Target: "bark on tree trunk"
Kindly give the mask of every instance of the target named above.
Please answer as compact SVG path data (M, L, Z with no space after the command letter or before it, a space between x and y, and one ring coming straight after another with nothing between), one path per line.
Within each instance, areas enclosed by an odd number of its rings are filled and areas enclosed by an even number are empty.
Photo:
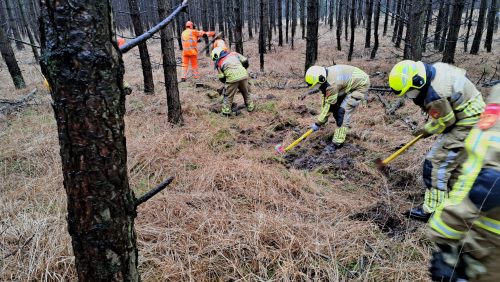
M498 0L491 0L491 2L490 7L488 11L487 26L487 30L485 42L485 47L488 53L492 51L492 47L493 35L495 28L495 18L497 11L497 4Z
M341 51L341 46L342 28L343 19L342 14L343 9L343 5L342 3L346 0L339 0L338 12L337 19L336 35L337 43L337 50Z
M291 18L292 22L291 27L291 47L293 50L294 46L294 40L296 32L297 22L297 7L296 0L292 0L291 7L291 11L292 15Z
M264 1L266 0L259 0L259 16L260 22L259 27L260 25L259 36L259 45L260 65L260 71L264 73L264 63L265 43L265 29L264 18L265 18L264 11L265 13L264 5L265 7Z
M448 2L446 2L444 6L443 22L441 40L439 46L439 51L442 52L444 51L444 47L447 39L449 26L449 17L450 3Z
M318 42L319 13L319 0L307 0L307 32L306 45L306 49L305 72L307 69L315 64L317 58Z
M233 33L234 27L233 25L234 21L233 16L233 4L231 0L227 0L226 5L226 17L227 30L229 42L229 46L231 47L234 41L233 40Z
M453 0L452 12L451 13L450 23L452 23L449 28L449 33L446 42L444 50L442 62L453 64L454 62L454 58L458 37L461 25L461 20L464 7L465 3L465 0Z
M389 7L391 2L390 1L392 0L387 0L386 2L385 11L385 15L383 31L383 36L385 36L387 32L388 25L389 11Z
M348 61L351 61L353 53L354 45L354 40L356 23L355 16L355 8L356 0L352 0L351 5L351 10L350 14L351 22L351 28L350 26L351 32L350 44L348 56Z
M144 81L144 93L154 93L154 83L151 65L150 58L146 42L142 42L144 43L139 44L139 50L141 62ZM135 34L136 36L140 36L144 31L137 0L128 0L130 12L130 14L134 28Z
M277 10L278 14L278 30L279 34L278 39L279 39L278 44L278 46L283 46L283 38L282 21L282 0L278 0L278 12Z
M366 0L366 20L367 18L366 25L365 45L365 48L369 48L371 44L370 45L371 37L371 25L372 21L371 20L373 12L373 0Z
M407 27L407 31L405 43L405 48L408 52L404 52L409 56L404 59L410 59L416 61L420 61L422 57L422 39L423 35L422 35L424 20L424 14L426 6L425 4L425 0L415 0L411 1L407 10L409 11L409 17Z
M52 87L53 109L57 123L63 174L68 206L68 230L71 237L77 272L79 281L139 281L138 264L138 255L134 225L136 214L134 193L129 186L127 171L127 158L124 117L125 111L125 96L123 84L124 66L115 38L110 1L96 0L52 1L42 0L41 31L42 58L41 63L42 70Z
M253 39L253 30L254 14L255 16L254 9L255 9L253 0L249 0L248 8L248 12L247 17L248 23L247 23L249 39Z
M467 52L468 47L468 43L470 34L470 31L472 26L472 22L473 14L474 10L475 0L471 0L470 7L470 11L468 17L467 30L466 35L464 39L464 52Z
M306 25L305 12L305 1L307 0L300 0L300 22L302 33L302 39L305 39L305 34L306 28L305 30Z
M381 2L381 0L376 0L375 14L374 17L374 46L371 53L370 58L374 60L379 46L379 39L378 30L380 14Z
M476 31L471 48L470 53L471 54L475 54L477 55L479 50L480 44L481 39L484 27L484 20L486 12L487 0L481 0L480 8L477 26Z
M173 30L171 26L167 26L160 31L161 44L162 58L164 74L165 86L167 101L167 107L168 121L169 123L182 125L183 121L181 105L179 94L178 85L176 63L174 48ZM161 19L166 18L169 14L171 9L168 0L158 0L158 14Z
M269 20L270 26L269 30L271 31L270 33L272 36L272 33L273 29L275 34L276 32L275 15L275 0L269 0L269 16L270 16Z
M406 1L402 0L401 0L400 5L401 5L400 8L398 15L398 24L397 22L398 27L396 37L395 47L400 48L403 35L403 33L405 25L405 21L406 19L404 15L405 14L406 6L404 2Z
M290 0L286 0L286 7L285 11L286 15L286 29L285 40L288 45L289 24L290 10Z
M219 16L218 17L219 32L221 32L224 34L225 31L224 26L223 6L223 0L217 0L217 8Z
M428 40L428 34L432 16L432 1L434 0L429 0L429 2L427 5L426 12L427 12L425 24L425 28L423 42L423 53L425 53Z
M265 6L266 12L265 11L267 26L266 31L268 32L266 33L267 37L267 48L270 52L272 45L272 36L273 32L272 31L273 27L271 15L272 13L270 7L271 9L271 2L274 0L269 0L266 4L266 8Z
M335 2L334 0L330 0L329 3L329 17L328 15L329 27L331 31L333 29L333 25L334 19L333 21L334 15L334 8Z
M2 26L0 24L0 52L6 64L16 89L20 89L26 87L25 82L20 69L16 60L14 52L6 35Z
M243 47L242 23L242 22L240 10L241 2L240 0L234 0L236 1L233 6L234 8L235 29L235 42L236 52L241 53L239 54L244 54ZM233 0L231 0L228 1L234 1Z
M402 16L402 14L401 13L403 0L395 0L395 2L397 1L396 15L395 26L393 31L392 42L396 43L397 39L397 34L398 36L399 31L402 21L401 22Z

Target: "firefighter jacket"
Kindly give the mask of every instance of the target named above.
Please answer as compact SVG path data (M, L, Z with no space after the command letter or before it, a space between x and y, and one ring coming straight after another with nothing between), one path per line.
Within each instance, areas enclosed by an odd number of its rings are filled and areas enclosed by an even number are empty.
M225 79L227 83L232 83L240 81L248 78L248 73L244 65L248 66L248 62L247 58L235 52L228 53L216 61L216 68L218 71L218 79Z
M364 100L370 84L369 76L364 72L358 68L347 65L336 65L331 67L326 68L326 82L319 87L323 94L322 103L322 108L316 122L319 125L325 124L328 120L329 114L332 106L337 103L338 99L352 92L357 100Z
M429 114L430 120L423 128L427 135L438 134L442 133L448 128L452 126L466 126L471 127L478 122L485 105L481 94L470 80L466 76L465 70L445 63L437 63L433 65L425 64L427 80L420 93L413 101Z
M189 28L187 28L182 32L181 36L183 51L183 56L196 56L198 53L197 47L199 39L204 35L214 36L214 32L209 32L201 31Z

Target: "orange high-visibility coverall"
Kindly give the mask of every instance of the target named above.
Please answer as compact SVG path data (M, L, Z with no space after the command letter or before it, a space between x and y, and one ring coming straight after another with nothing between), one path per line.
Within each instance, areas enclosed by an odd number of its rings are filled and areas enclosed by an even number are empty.
M182 74L181 79L186 79L188 70L188 66L190 63L193 70L193 74L195 79L199 78L198 69L198 64L197 57L198 53L197 46L199 38L206 34L210 36L214 36L216 32L206 32L193 29L189 28L186 28L181 35L183 51L182 70Z

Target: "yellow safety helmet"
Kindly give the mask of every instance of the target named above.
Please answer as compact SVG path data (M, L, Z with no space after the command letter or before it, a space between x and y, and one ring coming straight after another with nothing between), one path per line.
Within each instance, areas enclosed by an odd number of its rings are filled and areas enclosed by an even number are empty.
M324 67L316 66L311 66L306 72L305 76L305 80L309 87L311 88L315 88L315 87L319 82L319 84L323 84L326 80L326 70Z
M223 48L219 47L217 47L213 49L211 55L212 60L215 61L219 58L222 52L223 50L224 52Z
M389 85L393 91L397 96L403 96L410 88L421 89L426 83L426 76L425 67L423 63L419 61L417 62L410 60L405 60L396 64L392 69L389 75Z

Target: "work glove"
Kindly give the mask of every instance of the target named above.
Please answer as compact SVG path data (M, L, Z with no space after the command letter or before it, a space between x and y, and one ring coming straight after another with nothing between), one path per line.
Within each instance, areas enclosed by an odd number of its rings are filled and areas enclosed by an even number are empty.
M432 135L430 134L423 128L417 128L419 129L415 129L412 133L413 136L417 136L421 134L423 135L423 138L426 138Z
M223 83L227 82L226 81L226 77L221 77L223 78L219 78L219 81Z
M434 251L432 255L431 264L429 268L430 275L432 281L456 281L459 279L464 279L461 281L467 281L468 278L465 274L463 262L461 260L455 265L449 265L444 259L442 251Z
M245 69L247 69L249 67L249 63L247 59L246 61L243 61L242 64Z
M310 128L315 132L319 130L320 129L320 125L319 125L315 123L313 123Z

